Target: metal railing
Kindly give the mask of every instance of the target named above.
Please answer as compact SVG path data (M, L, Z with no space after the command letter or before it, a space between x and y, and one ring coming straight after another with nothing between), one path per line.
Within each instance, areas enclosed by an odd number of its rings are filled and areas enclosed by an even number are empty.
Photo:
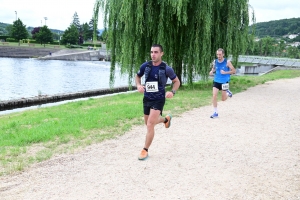
M300 67L300 59L281 58L271 57L256 56L252 56L240 55L238 61L239 62L252 63L256 64L273 65L279 66L296 67Z

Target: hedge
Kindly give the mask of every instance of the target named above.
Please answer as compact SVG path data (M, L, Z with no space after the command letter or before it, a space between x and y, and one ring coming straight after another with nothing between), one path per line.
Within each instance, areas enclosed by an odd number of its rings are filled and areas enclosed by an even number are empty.
M6 38L6 42L19 42L14 38Z
M4 40L7 41L5 40L11 36L5 35L1 35L0 38L0 40Z
M100 47L101 47L101 44L96 44L96 45L89 43L83 43L85 44L81 44L81 46L86 46L84 47L90 46L95 47L93 46Z

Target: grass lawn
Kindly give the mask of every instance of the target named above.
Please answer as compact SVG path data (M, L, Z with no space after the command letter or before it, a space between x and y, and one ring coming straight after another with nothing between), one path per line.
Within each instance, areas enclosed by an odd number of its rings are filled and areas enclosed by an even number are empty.
M28 45L32 43L27 44L29 43L21 43L20 46L19 45L19 43L15 42L9 42L9 44L4 43L3 45L1 41L0 44L0 48L1 46L14 47L22 47L33 48L55 48L59 46L59 49L64 49L66 48L65 45L58 45L46 44L45 47L43 46L45 45L37 44L33 44L31 45L35 45L33 46Z

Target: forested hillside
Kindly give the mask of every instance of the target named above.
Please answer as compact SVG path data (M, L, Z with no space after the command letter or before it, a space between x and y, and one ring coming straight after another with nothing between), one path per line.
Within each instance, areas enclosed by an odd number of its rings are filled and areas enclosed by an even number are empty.
M0 22L0 35L8 35L8 33L7 26L11 26L13 24L9 24ZM50 28L51 32L56 33L62 33L63 31L56 29L51 29ZM26 28L30 35L31 31L35 28L30 26L28 27L26 27Z
M277 20L266 22L256 23L256 36L260 38L268 36L273 37L281 37L288 34L296 34L300 33L300 18L292 18L288 19L285 19Z
M0 22L0 35L6 35L7 33L6 26L10 25L5 23Z

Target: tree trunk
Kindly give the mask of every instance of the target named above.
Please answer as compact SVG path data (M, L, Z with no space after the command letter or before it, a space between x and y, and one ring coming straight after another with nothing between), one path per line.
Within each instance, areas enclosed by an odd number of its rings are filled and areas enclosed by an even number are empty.
M172 66L174 70L175 73L180 81L180 87L182 84L182 58L179 58L178 54L176 55L175 56L173 62L173 66Z

